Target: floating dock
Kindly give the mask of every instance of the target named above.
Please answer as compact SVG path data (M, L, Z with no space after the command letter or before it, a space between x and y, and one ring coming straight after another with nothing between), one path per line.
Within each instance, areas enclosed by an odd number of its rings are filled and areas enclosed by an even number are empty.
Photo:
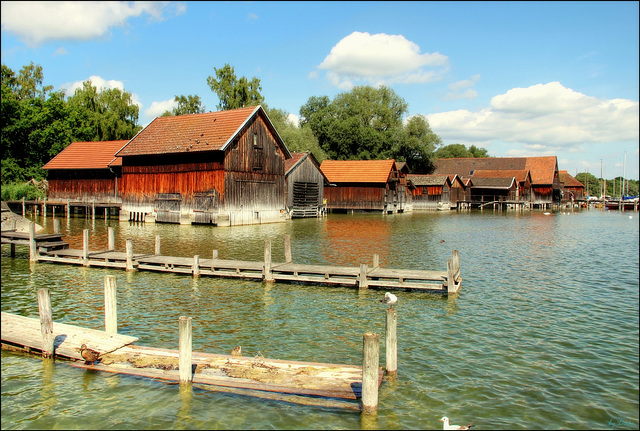
M30 257L32 261L134 270L143 270L181 274L189 274L195 277L206 276L251 279L273 282L293 282L331 285L354 286L362 289L373 288L390 290L425 291L443 294L453 294L458 292L461 284L459 257L458 251L453 249L452 258L447 260L447 271L410 270L381 268L377 254L373 256L372 265L362 264L358 267L298 264L292 262L290 236L284 235L285 262L273 262L271 258L271 243L269 239L265 239L264 261L247 261L219 259L217 250L213 250L210 258L164 256L160 254L160 239L157 235L154 254L134 254L132 239L126 239L126 252L116 252L114 246L115 242L113 229L109 228L109 250L89 251L88 229L83 231L83 250L71 249L60 238L40 244L34 232L29 231L30 238L24 239L25 234L13 232L2 232L2 243L30 245Z

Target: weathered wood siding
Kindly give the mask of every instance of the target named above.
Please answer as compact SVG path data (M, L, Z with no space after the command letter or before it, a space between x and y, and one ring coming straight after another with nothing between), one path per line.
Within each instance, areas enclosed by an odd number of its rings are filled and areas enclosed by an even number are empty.
M318 198L316 204L317 206L321 206L323 202L324 188L324 177L319 169L309 157L306 157L290 174L287 179L287 206L291 208L293 205L293 192L295 183L315 183L318 187Z
M232 211L240 210L245 211L250 210L261 211L268 210L272 211L284 209L286 200L286 194L284 174L284 161L285 155L261 117L257 116L247 125L236 140L232 142L227 150L224 163L225 177L225 205L227 210Z
M374 210L385 210L387 195L387 188L386 184L362 185L355 185L341 184L336 187L328 187L324 189L324 195L327 202L327 209Z
M121 178L107 169L102 170L51 170L49 173L49 189L48 198L75 201L90 202L94 201L99 202L109 202L107 203L119 202L121 194L120 190L116 191L117 186L119 190L121 186Z

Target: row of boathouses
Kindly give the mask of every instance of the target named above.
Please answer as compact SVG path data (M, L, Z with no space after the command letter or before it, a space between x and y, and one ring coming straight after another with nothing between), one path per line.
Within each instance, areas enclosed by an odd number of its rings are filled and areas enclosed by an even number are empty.
M584 187L564 171L558 171L556 157L441 159L435 160L435 171L429 175L412 174L406 163L387 160L318 161L310 152L290 152L261 106L226 111L157 118L130 140L102 142L74 142L45 165L49 178L48 203L52 205L72 202L117 207L121 219L188 224L236 225L275 222L297 217L315 217L327 211L374 211L392 213L424 209L445 209L496 202L520 203L530 206L545 206L571 197L577 201L584 199ZM572 189L563 191L565 185Z

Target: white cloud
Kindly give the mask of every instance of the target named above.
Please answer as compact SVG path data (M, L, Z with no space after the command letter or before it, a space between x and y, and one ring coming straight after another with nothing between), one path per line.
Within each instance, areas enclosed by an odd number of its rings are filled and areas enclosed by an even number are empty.
M53 56L55 57L61 55L66 55L68 54L67 50L63 47L59 47L54 53Z
M297 127L299 127L300 116L299 118L299 116L292 113L289 113L287 117L287 120L292 124Z
M348 89L361 83L376 85L398 83L423 83L436 81L442 78L448 67L448 58L440 53L420 53L420 47L401 35L371 34L356 31L345 37L336 44L318 68L327 71L326 76L334 86L344 89Z
M524 88L515 88L493 98L488 107L475 112L460 110L427 115L429 123L433 130L445 140L452 140L471 143L497 141L519 144L520 151L537 152L551 152L561 149L565 151L580 151L582 145L593 143L605 143L637 141L639 137L639 103L626 99L601 100L569 89L557 82L546 83ZM511 151L509 155L518 155Z
M154 101L148 109L144 113L147 118L153 118L157 117L161 115L166 111L170 111L177 106L177 102L175 102L175 98L171 98L171 99L163 101L157 102Z
M470 79L458 81L448 85L449 93L445 96L445 100L452 100L465 99L472 100L477 98L478 93L470 87L474 86L480 79L480 75L473 75Z
M130 18L146 15L155 20L162 20L165 13L176 15L183 14L187 7L181 2L157 2L153 1L133 2L117 2L111 1L89 2L77 1L55 2L38 1L34 2L25 2L3 1L1 5L1 21L2 29L16 35L29 46L37 46L43 42L50 40L87 40L100 37L107 33L111 27L124 27Z

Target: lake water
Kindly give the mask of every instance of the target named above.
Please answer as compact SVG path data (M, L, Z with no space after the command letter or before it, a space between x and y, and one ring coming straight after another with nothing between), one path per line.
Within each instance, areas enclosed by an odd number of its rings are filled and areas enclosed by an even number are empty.
M162 237L162 254L208 257L215 248L224 259L262 260L264 239L271 238L274 260L284 260L283 235L291 235L294 263L355 265L370 263L375 252L384 267L444 270L454 248L459 250L463 281L461 292L453 298L418 292L398 292L398 379L382 384L377 416L362 416L356 412L312 407L202 390L181 391L179 386L148 379L76 369L61 360L54 363L30 356L2 351L2 429L440 429L443 414L459 425L474 421L476 429L637 429L639 425L639 213L595 210L545 215L539 211L520 213L415 213L392 215L330 215L326 218L293 220L285 223L239 227L186 226L62 218L62 232L74 248L82 247L82 229L90 229L90 249L106 248L108 225L116 230L116 249L124 251L125 238L133 238L134 252L154 252L155 234ZM36 289L51 288L54 320L103 330L103 282L105 274L117 275L119 332L139 337L138 344L177 349L179 316L192 316L194 350L225 354L239 344L245 356L361 365L362 335L371 330L384 337L385 308L379 301L383 291L348 288L283 284L102 269L29 262L27 247L18 247L16 259L10 259L7 245L2 246L2 311L37 318ZM52 218L37 218L48 233L53 231ZM384 345L382 341L380 364L384 365Z

